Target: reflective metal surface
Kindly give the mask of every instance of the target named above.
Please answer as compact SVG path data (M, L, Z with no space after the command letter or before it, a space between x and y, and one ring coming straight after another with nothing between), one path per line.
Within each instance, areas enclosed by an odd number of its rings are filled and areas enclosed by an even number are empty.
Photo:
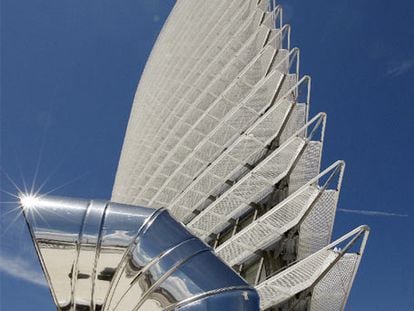
M191 234L183 225L170 216L167 210L124 205L102 201L94 201L56 197L41 197L35 198L22 196L21 201L24 213L41 263L45 273L58 310L178 310L259 310L259 299L256 291L231 269L213 254L209 247Z

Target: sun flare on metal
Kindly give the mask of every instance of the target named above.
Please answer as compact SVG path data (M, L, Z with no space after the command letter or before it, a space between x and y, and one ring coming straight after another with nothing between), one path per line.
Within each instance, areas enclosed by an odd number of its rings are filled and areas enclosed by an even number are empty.
M36 194L28 193L20 193L18 196L20 204L22 208L27 209L33 208L40 203L40 196Z

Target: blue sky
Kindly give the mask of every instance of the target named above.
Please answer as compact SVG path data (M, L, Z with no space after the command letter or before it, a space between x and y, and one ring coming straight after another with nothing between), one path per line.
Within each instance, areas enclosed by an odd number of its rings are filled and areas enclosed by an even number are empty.
M410 260L414 257L413 201L411 195L414 174L412 170L414 122L414 2L407 0L387 1L305 0L284 0L285 20L292 25L292 44L301 48L301 72L312 75L312 91L311 114L323 111L329 113L323 162L324 167L338 159L345 159L347 166L339 208L356 212L338 211L334 235L338 236L363 223L369 224L373 230L346 310L410 310L414 304L414 272ZM1 0L1 166L2 170L0 190L15 192L4 171L20 186L32 183L36 174L36 188L47 179L44 190L60 195L105 199L110 197L121 146L136 85L155 39L174 2L170 0L59 0ZM55 310L41 275L41 271L22 219L13 210L14 204L0 203L0 310ZM2 192L0 201L9 201L10 197Z

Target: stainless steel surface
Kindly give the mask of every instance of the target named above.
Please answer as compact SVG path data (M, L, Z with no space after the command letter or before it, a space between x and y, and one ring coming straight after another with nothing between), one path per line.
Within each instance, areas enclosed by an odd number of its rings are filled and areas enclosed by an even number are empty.
M132 206L102 201L94 201L57 197L35 197L21 196L21 203L39 258L45 273L58 310L172 310L176 309L185 310L259 310L259 299L256 291L231 269L213 254L209 247L191 234L183 225L170 216L167 210Z

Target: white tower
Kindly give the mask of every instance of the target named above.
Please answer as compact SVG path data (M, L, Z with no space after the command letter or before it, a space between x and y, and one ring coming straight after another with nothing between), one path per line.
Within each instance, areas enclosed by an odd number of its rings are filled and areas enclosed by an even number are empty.
M140 81L132 108L113 191L112 201L116 202L153 207L165 207L192 232L211 246L222 259L259 291L262 310L343 310L366 243L368 227L360 227L331 244L331 236L345 163L340 160L321 172L320 166L326 119L326 115L322 113L310 118L309 113L311 77L299 75L299 49L290 47L290 26L283 24L282 8L266 0L212 0L206 1L178 0L157 40ZM356 244L360 236L362 241L358 248Z

